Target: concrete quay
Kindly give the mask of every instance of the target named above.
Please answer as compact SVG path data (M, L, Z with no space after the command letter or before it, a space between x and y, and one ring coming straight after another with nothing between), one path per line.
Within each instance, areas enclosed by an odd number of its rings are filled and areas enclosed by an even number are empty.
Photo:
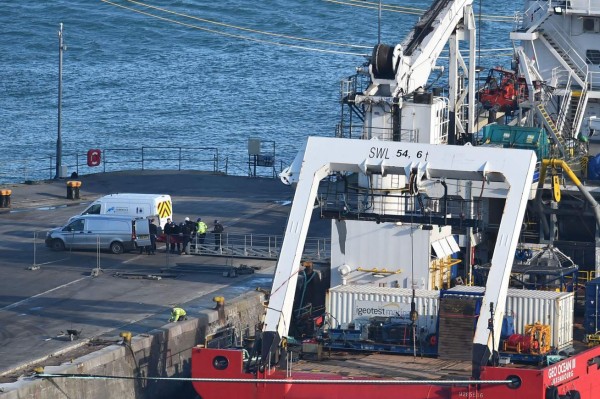
M173 197L175 221L199 217L210 223L215 219L221 220L227 232L283 235L293 189L273 179L226 176L193 171L135 171L93 174L78 177L82 183L79 200L66 199L66 180L43 181L38 184L2 186L12 190L10 208L0 208L0 274L0 398L69 397L102 398L125 398L193 397L192 383L145 380L95 380L37 379L29 377L34 367L44 365L46 373L81 373L107 375L158 377L190 377L190 349L227 324L252 331L262 312L262 294L255 291L256 286L269 289L275 262L267 260L168 254L161 250L154 256L131 253L117 255L92 251L53 252L44 246L45 231L65 223L69 217L81 212L88 203L102 195L119 192L166 193ZM330 223L313 217L309 237L328 237ZM167 324L171 306L183 306L189 314L189 321ZM259 269L255 274L226 278L223 272L243 264ZM226 318L219 319L213 300L216 295L225 297ZM120 344L119 332L133 332L131 347ZM117 277L119 273L144 275L165 276L159 279ZM63 333L68 329L81 330L81 337L73 342ZM103 271L95 277L90 271L98 266Z

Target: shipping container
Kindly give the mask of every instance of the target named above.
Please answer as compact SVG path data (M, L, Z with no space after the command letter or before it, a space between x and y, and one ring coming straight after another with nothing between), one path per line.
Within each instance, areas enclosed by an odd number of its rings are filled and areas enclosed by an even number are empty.
M600 320L599 315L600 305L599 301L600 297L600 277L586 282L585 295L584 322L584 327L586 334L594 334L600 330Z
M327 296L327 313L329 317L329 325L333 328L350 328L354 325L357 330L371 317L382 316L408 318L411 307L412 295L412 289L404 288L380 287L369 285L340 285L330 289ZM439 291L415 289L415 303L418 316L417 326L422 332L436 333L439 298Z
M552 335L551 346L561 349L571 346L573 339L573 326L574 292L561 292L534 290L512 289L508 289L505 315L513 315L516 334L523 334L527 324L532 324L539 322L550 326ZM470 286L456 286L446 291L446 293L458 292L476 295L483 295L484 287Z
M376 316L408 317L413 290L404 288L379 287L371 285L341 285L330 289L327 298L327 312L329 316L329 325L333 328L348 328L354 326L358 329L368 318ZM574 293L562 292L508 289L505 315L513 315L515 332L520 334L524 333L525 326L537 322L550 325L552 333L551 345L559 349L567 348L573 344L573 319ZM439 291L417 289L415 293L416 309L419 315L418 326L431 333L436 331L439 308ZM446 294L461 293L470 296L483 296L484 287L468 286L458 286L446 291Z

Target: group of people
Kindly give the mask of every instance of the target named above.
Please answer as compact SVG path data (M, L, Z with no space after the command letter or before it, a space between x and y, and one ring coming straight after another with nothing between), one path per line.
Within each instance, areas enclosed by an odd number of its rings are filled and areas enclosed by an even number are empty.
M164 232L166 236L166 251L170 251L170 253L189 254L189 243L197 239L197 244L204 245L208 228L207 224L199 217L195 222L191 221L187 216L184 221L178 225L169 218L164 228ZM222 242L222 234L224 229L221 223L215 219L212 230L215 240L215 251L221 250Z

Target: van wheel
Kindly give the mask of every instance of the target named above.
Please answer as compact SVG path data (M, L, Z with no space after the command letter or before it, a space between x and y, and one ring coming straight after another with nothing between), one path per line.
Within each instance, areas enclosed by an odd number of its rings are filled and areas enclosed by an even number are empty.
M65 244L62 240L58 239L54 239L51 244L51 246L52 250L57 251L64 251L65 249Z
M110 251L114 254L121 254L124 252L124 248L122 243L118 242L112 242L110 246Z

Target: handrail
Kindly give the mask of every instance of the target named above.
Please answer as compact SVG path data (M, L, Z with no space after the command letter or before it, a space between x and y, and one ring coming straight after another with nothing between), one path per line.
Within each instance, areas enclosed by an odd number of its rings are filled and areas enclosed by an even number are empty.
M279 256L284 237L280 235L250 234L237 233L222 233L220 240L216 239L214 234L208 233L202 242L198 236L192 239L190 247L190 253L197 255L211 255L246 258L254 258L276 260ZM306 239L304 247L303 257L308 260L316 261L329 259L331 251L331 242L330 238L320 238L310 237Z
M577 70L575 72L578 77L583 81L587 80L588 66L586 62L575 49L580 48L572 42L560 27L555 24L550 20L548 20L545 26L549 26L553 29L548 32L545 28L544 31L552 34L551 40L556 43L572 63L576 66Z
M556 124L561 135L565 130L565 122L569 122L567 116L568 111L571 99L571 96L569 96L568 101L564 101L560 104L560 108L558 112ZM572 75L569 73L567 76L567 81L565 85L564 89L572 95L571 87ZM567 129L571 130L572 124L571 120L571 126L567 126Z
M524 24L527 17L531 22L528 26L526 31L530 32L538 28L551 14L549 11L551 6L551 1L547 0L545 1L541 1L532 2L529 8L522 12L516 12L514 20L515 24L513 31L525 31Z
M81 175L106 172L144 170L196 170L211 173L218 173L228 175L247 175L248 165L248 159L233 162L227 156L222 156L218 149L213 147L174 147L162 148L145 146L137 148L108 148L102 150L100 166L87 166L87 154L74 152L70 153L62 153L62 166L67 168L67 172L70 176L74 174ZM0 175L0 184L25 183L54 179L56 159L55 153L50 155L32 158L12 159L10 163L3 163L3 171ZM262 172L256 176L274 178L273 174L270 170L268 174ZM281 160L277 161L281 164L279 172L290 163Z
M589 71L588 89L591 91L598 91L600 86L600 72L593 72Z
M588 81L587 78L585 84L580 94L574 119L572 122L572 128L571 137L576 138L583 121L584 111L586 107L588 99L588 94L587 83Z
M161 169L175 166L177 170L196 169L200 166L206 165L211 167L213 172L218 172L218 159L219 153L217 148L209 147L172 147L168 148L142 147L140 149L130 148L109 148L102 150L102 157L103 171L106 172L114 164L118 164L122 170L123 163L137 165L143 170L148 169ZM175 156L171 155L174 151Z
M588 15L595 15L600 14L600 6L595 1L589 0L573 0L569 1L559 0L548 0L549 6L559 6L567 13L584 13Z

